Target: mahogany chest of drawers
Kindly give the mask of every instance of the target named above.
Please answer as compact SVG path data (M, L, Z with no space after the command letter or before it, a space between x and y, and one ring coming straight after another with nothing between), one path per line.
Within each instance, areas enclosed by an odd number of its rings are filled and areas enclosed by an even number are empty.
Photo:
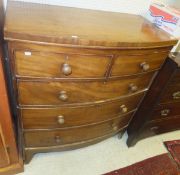
M128 130L133 137L128 139L129 146L135 144L139 140L151 136L180 129L180 55L173 53L175 54L171 54L160 71L158 75L152 84L147 96L145 97L143 102L138 110L139 110L134 117L132 122L128 129ZM142 112L146 111L146 116L145 114L144 121L138 122L138 118ZM153 101L152 105L144 105L148 103L150 95ZM133 135L131 130L135 130L135 127L139 127ZM154 98L151 94L155 94Z
M177 41L139 16L73 8L42 5L20 2L9 2L6 19L5 32L5 38L8 44L10 58L9 62L12 72L12 78L14 82L14 92L17 104L17 111L22 124L22 135L24 142L23 146L25 155L26 162L29 162L35 153L52 151L73 149L92 144L114 135L119 132L125 130L140 104L150 85L167 56L170 50Z

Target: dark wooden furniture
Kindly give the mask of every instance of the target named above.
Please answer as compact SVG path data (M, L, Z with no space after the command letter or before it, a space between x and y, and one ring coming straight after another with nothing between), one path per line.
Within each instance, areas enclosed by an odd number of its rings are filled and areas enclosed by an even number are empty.
M171 54L168 59L165 63L158 75L155 79L149 91L143 101L141 105L130 124L128 130L129 137L127 142L129 146L135 145L137 141L143 138L163 133L180 129L180 55L175 56Z
M43 5L11 1L8 5L4 34L8 44L10 58L9 62L12 70L12 78L14 81L14 89L17 105L17 109L22 125L22 135L24 139L24 145L25 161L29 163L34 153L52 151L73 149L92 144L102 140L125 130L147 91L150 85L168 54L170 50L177 41L139 16L74 8Z
M3 1L0 1L0 175L7 175L17 173L22 171L23 169L23 163L18 152L15 131L12 118L10 109L9 105L8 94L6 86L6 82L4 72L4 60L2 47L3 43L2 38L3 38L2 33L2 29L4 16Z

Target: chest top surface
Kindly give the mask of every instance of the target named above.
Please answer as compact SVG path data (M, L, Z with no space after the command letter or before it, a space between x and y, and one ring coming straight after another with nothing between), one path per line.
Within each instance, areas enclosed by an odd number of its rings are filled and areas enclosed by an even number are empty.
M67 7L21 2L9 1L7 9L5 25L4 32L5 39L10 40L21 40L34 42L51 43L55 44L87 46L106 47L140 47L169 46L174 45L177 41L169 35L144 19L142 17L135 15L124 14L112 12L107 12Z

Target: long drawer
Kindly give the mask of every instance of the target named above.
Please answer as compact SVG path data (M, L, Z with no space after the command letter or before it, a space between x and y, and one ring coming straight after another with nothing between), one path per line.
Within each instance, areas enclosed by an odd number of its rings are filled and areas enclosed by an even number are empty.
M36 131L38 130L30 131L26 131L26 129L24 133L25 143L25 147L44 147L49 146L62 145L74 143L96 138L105 135L118 132L121 128L123 128L127 126L132 116L132 114L128 114L128 115L121 117L117 117L119 118L110 121L99 124L98 124L70 129L52 130Z
M175 85L179 83L180 83L180 68L178 68L177 71L173 77L170 84L173 85L174 84Z
M126 79L116 80L116 79L105 82L77 82L73 81L69 82L63 81L64 82L54 81L34 81L19 80L18 83L19 105L61 105L70 104L85 103L102 101L128 95L132 95L136 93L140 92L148 88L150 82L154 74L155 73L150 73L139 76L133 77Z
M169 103L162 105L158 105L154 111L152 115L151 120L158 120L166 118L170 118L180 115L180 102L176 102L178 103Z
M148 72L154 70L159 69L163 62L167 56L167 51L159 52L152 50L151 52L147 50L135 53L130 53L130 51L126 51L130 54L124 53L121 51L115 55L113 53L105 51L99 55L97 50L91 50L95 52L93 54L89 53L84 53L82 52L76 53L75 49L70 52L65 52L59 53L43 51L44 50L37 51L31 50L25 49L27 50L17 50L14 52L15 62L15 69L17 76L29 77L33 77L38 78L38 77L49 78L96 78L105 77L107 72L109 71L109 67L112 63L112 59L116 58L115 59L112 69L111 76L123 76L142 73L143 72Z
M172 85L168 86L165 92L164 92L162 97L161 98L160 103L168 103L172 102L171 103L180 101L180 83L175 85Z
M150 122L147 124L146 124L145 128L147 128L154 132L154 133L159 134L166 132L168 132L180 129L180 115L178 116L176 116L171 118L167 118L160 120Z
M104 103L85 106L75 107L67 107L45 108L24 108L20 109L21 116L23 124L24 129L36 129L57 128L73 127L95 123L96 123L111 119L118 115L124 115L132 111L136 110L137 107L144 94L145 93L140 93L142 94L135 95L131 97L115 101L108 102Z

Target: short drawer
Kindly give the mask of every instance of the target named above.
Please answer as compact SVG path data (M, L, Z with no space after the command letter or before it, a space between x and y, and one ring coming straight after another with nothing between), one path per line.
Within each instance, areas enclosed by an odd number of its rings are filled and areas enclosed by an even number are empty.
M148 123L145 127L147 129L148 129L156 134L159 134L172 131L180 129L180 115L172 118L167 118L157 121L153 121Z
M178 103L169 103L162 105L158 105L158 106L154 111L152 115L151 120L157 120L167 118L171 118L179 115L180 117L180 102L176 102Z
M16 51L15 54L15 61L16 73L18 76L35 77L60 78L64 78L68 77L71 78L89 78L104 77L106 74L106 72L111 60L111 57L100 55L94 55L66 54L59 54L47 52L29 51Z
M171 86L171 85L167 87L167 88L161 97L160 103L165 103L176 102L180 101L180 82L179 84L175 84Z
M129 115L122 117L106 122L99 124L87 126L76 128L70 129L52 130L36 131L38 130L30 131L25 131L24 133L25 143L25 147L42 147L60 145L70 144L73 143L80 142L92 139L106 135L111 133L115 133L119 131L122 127L123 128L127 126L133 114L129 114Z
M112 119L118 115L125 115L131 111L135 111L138 105L144 94L145 93L141 93L141 94L120 100L114 101L98 104L85 106L75 107L68 107L46 108L24 108L20 109L23 126L24 129L42 129L74 127L79 126L95 123L101 122Z
M131 74L137 74L145 72L147 72L159 69L166 58L168 54L167 52L162 52L158 53L149 54L139 55L128 55L128 52L127 55L120 55L116 58L112 69L111 76L123 76Z
M148 87L151 80L154 74L155 73L150 73L143 75L134 77L126 79L116 80L110 80L106 82L93 82L89 81L85 82L81 82L53 81L48 82L48 81L34 81L19 80L18 83L19 105L63 105L67 104L88 103L97 102L121 97L122 96L132 95L139 92L143 91Z

